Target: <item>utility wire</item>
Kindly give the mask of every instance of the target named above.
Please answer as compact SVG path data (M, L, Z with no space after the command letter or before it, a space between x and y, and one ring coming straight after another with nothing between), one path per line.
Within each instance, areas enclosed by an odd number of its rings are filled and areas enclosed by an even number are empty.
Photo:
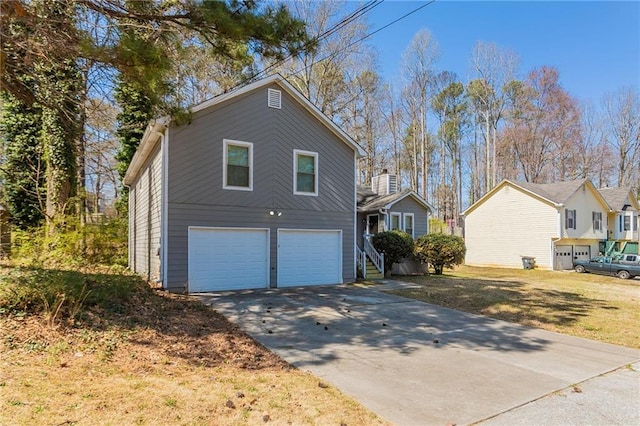
M333 34L380 4L385 0L371 0L348 15L328 29L314 38L311 42L305 46L305 48L310 46L312 44L318 43ZM282 59L275 62L253 76L246 82L241 84L241 86L257 79L261 76L266 74L270 71L293 57L293 53ZM237 87L235 87L230 90L233 90Z
M314 38L312 42L317 43L327 37L354 20L381 4L385 0L371 0L360 7L327 30ZM379 32L434 3L437 0L431 0L370 33L348 44L345 49L350 47L367 39ZM247 85L291 58L294 54L289 54L288 56L272 64L256 74L246 81L233 86L226 93L232 92L239 88ZM339 52L334 52L313 62L297 71L289 73L284 77L287 78L298 74L311 66L328 59L335 57Z
M437 0L431 0L426 3L389 23L366 35L359 39L354 41L346 46L345 45L345 49L350 47L367 39L377 33L400 21L426 7L434 3ZM335 57L335 56L341 52L335 52L317 60L297 71L288 74L285 78L293 76L298 74L309 67L325 60Z

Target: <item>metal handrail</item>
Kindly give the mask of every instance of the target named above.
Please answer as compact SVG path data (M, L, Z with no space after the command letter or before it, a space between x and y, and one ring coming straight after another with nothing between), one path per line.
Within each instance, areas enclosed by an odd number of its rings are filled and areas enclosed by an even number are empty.
M369 258L376 267L381 273L384 277L385 272L384 269L384 254L377 251L373 246L370 240L370 235L365 234L364 243L364 251Z

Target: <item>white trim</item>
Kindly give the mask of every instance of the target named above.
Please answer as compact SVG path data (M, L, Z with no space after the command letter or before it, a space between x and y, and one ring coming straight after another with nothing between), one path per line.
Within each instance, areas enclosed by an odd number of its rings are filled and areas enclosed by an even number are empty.
M414 213L404 213L403 216L403 224L402 229L404 232L408 232L406 231L406 227L407 217L411 217L412 226L410 234L412 238L414 238L415 232L415 217Z
M358 182L357 181L357 157L354 152L353 173L354 171L353 180L354 187L353 196L353 225L353 245L354 247L352 256L353 256L353 277L354 283L358 279L357 272L357 251L359 238L357 230L358 230L357 191Z
M268 107L271 108L277 109L281 109L282 105L282 94L280 90L273 89L269 88L268 91Z
M134 258L136 247L134 235L135 227L134 228L135 214L135 205L136 189L133 185L129 187L128 210L128 266L129 270L135 272L134 262Z
M223 139L223 166L222 170L223 178L223 189L230 190L249 191L253 191L253 143L235 140L227 139ZM235 146L246 147L248 148L249 174L249 183L248 187L227 185L227 161L228 156L227 153L227 149L229 145Z
M161 184L162 188L161 193L161 257L160 261L161 271L160 278L163 288L168 288L167 272L168 262L167 263L168 255L168 179L169 151L169 128L166 128L164 133L163 144L161 147L162 163L162 169Z
M266 286L261 288L270 288L271 274L271 268L270 264L271 258L271 248L270 228L236 227L221 227L199 226L188 226L187 239L187 248L189 248L189 237L192 230L208 230L213 231L217 230L240 231L266 231L267 238L266 253ZM188 279L187 282L187 293L190 293L189 283L190 285L190 275L192 268L192 263L191 265L192 258L187 251L187 267L188 265L187 274Z
M157 143L165 129L169 124L169 120L165 117L160 119L152 120L147 126L140 143L134 155L123 179L123 183L125 186L129 186L134 182L145 163L153 151Z
M294 149L293 152L293 195L314 196L318 196L319 180L319 157L317 152L306 151L302 150ZM308 156L314 158L314 192L306 192L297 190L297 175L298 157L299 155Z
M398 212L391 212L389 216L389 230L394 230L393 225L393 219L394 217L398 217L398 230L403 230L403 225L402 214Z

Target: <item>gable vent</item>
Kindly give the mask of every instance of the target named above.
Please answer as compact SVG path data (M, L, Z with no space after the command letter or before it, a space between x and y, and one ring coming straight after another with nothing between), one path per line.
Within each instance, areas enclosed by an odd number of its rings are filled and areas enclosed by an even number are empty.
M281 109L281 91L273 89L268 89L268 107L272 108Z

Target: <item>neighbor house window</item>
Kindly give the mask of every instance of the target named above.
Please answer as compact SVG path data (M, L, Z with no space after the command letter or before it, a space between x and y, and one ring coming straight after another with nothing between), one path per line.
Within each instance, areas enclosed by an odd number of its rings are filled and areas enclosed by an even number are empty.
M400 230L401 228L401 214L399 213L391 213L390 219L391 221L390 226L390 230Z
M318 154L314 152L303 151L299 150L294 150L294 194L301 195L318 195Z
M565 210L565 228L568 229L576 229L576 210Z
M412 213L405 213L404 216L404 231L413 237L414 237L414 214Z
M253 190L253 144L251 143L225 139L223 142L224 149L223 166L223 188L235 190Z
M627 215L625 215L624 218L624 223L623 230L626 231L630 231L631 229L631 216Z
M594 231L598 231L602 230L602 212L592 212L592 216L593 228Z

